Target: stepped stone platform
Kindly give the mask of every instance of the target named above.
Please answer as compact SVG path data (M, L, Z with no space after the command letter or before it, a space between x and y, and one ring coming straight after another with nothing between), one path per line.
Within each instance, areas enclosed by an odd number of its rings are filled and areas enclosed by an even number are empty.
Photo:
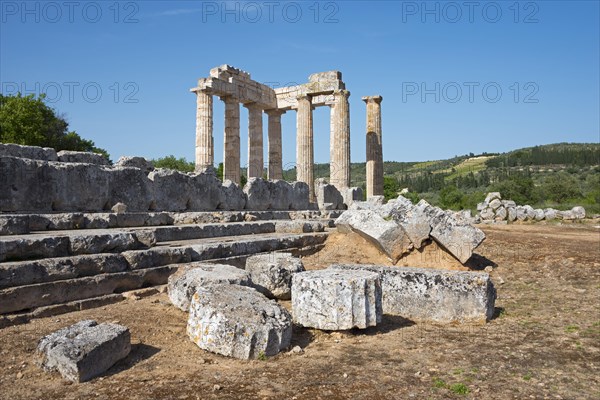
M127 214L105 213L17 214L0 214L0 284L0 327L26 322L34 318L101 306L126 299L126 292L165 285L169 277L188 262L226 262L243 268L246 257L256 254L281 251L309 254L322 246L328 234L328 229L339 212L297 211L158 213L135 213ZM13 226L27 227L16 234Z

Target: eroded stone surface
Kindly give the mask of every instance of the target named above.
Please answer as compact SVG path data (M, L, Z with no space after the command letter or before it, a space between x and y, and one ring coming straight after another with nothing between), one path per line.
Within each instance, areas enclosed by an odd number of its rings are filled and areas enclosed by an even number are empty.
M301 259L292 256L291 253L270 253L256 255L249 257L246 261L245 269L249 274L255 288L268 297L285 300L289 300L291 296L292 275L296 273L301 272L305 270Z
M200 262L186 264L176 273L168 278L168 294L171 301L175 306L184 311L188 311L192 297L196 291L200 288L214 284L224 284L250 286L252 285L249 274L243 270L229 265L221 264L212 264Z
M330 270L308 271L294 274L292 278L292 311L294 322L303 326L326 330L343 330L355 328L363 329L375 325L381 321L382 310L381 295L381 286L378 274L367 271L348 271L328 269Z
M51 334L41 339L37 349L41 365L46 370L57 370L65 379L75 382L84 382L103 373L120 360L126 357L129 353L131 348L129 328L117 324L105 323L100 324L92 320L85 320Z
M226 356L242 359L255 359L259 357L275 355L290 344L292 332L292 322L289 313L273 300L268 299L254 289L245 286L216 284L208 286L199 287L193 296L191 302L187 327L187 333L191 340L202 349Z
M330 269L349 271L367 271L377 273L381 280L383 314L398 315L411 320L448 323L456 322L467 323L483 323L493 317L496 295L496 291L488 274L483 272L457 271L442 270L426 268L394 267L367 265L333 265Z

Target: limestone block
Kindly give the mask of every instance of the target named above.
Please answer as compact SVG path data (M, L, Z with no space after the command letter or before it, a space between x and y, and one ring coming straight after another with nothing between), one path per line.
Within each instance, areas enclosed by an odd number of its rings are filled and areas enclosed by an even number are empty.
M275 224L275 232L280 233L299 233L322 232L326 229L323 223L318 221L289 220L288 221L284 220L285 221L277 221Z
M52 204L54 199L56 175L54 169L50 166L48 162L29 159L6 156L0 156L0 211L5 212L13 212L22 211L37 212L52 211Z
M250 256L246 261L245 269L249 274L255 288L268 297L285 300L291 299L291 287L292 275L305 270L301 259L292 256L291 253L270 253Z
M534 212L535 212L535 216L534 217L535 221L540 221L544 219L545 217L544 211L541 209L535 209Z
M223 200L219 206L219 209L224 210L229 210L234 211L243 210L246 205L246 195L243 191L242 188L230 180L225 180L221 188L223 193L222 200Z
M142 157L133 156L135 157L127 156L121 156L114 166L123 167L129 167L138 168L142 170L147 173L149 173L154 170L154 166L152 162Z
M193 178L189 175L175 170L158 168L149 173L148 178L153 183L154 205L154 210L167 211L195 211L196 209L192 207L192 187L194 184Z
M528 215L526 209L522 206L517 206L516 209L516 214L517 220L521 221L525 221L528 219Z
M193 180L190 202L190 209L196 211L213 211L219 208L220 204L224 202L224 193L222 187L222 183L216 175L215 170L211 168L205 170L198 174L192 174Z
M250 178L244 187L243 190L247 197L246 209L254 211L268 210L271 205L271 196L269 182L261 178Z
M130 268L134 270L172 264L187 263L191 262L191 250L186 248L176 247L154 247L150 249L125 251L121 253L129 265Z
M516 203L512 200L502 200L502 205L506 208L512 207L516 207Z
M7 143L0 143L0 157L6 157L4 156L46 161L58 161L57 153L53 148L44 148L36 146L29 146Z
M317 198L317 202L319 209L325 209L325 204L331 204L329 210L339 209L343 209L344 200L342 195L334 185L329 184L322 181L318 180L315 186Z
M561 216L563 220L575 220L576 218L576 216L571 209L566 211L559 211L559 215Z
M293 193L291 208L293 210L305 210L309 209L309 188L308 184L304 182L297 181L292 183Z
M429 205L426 201L421 201L415 206L406 198L400 196L397 200L384 205L392 204L390 214L393 218L404 230L415 248L421 248L424 242L429 239L429 235L431 231L431 227L426 211Z
M482 220L492 220L494 217L494 210L489 207L487 208L486 208L480 212L480 216Z
M575 207L573 207L571 211L575 217L575 219L584 219L586 216L586 212L584 208L585 207L577 206Z
M234 285L217 284L198 288L197 292L193 295L189 309L187 332L191 340L202 349L226 356L242 359L254 359L265 356L273 356L290 345L292 332L292 322L289 312L274 301L267 298L252 288Z
M378 205L383 205L385 202L385 197L382 195L375 195L368 198L367 201L368 202Z
M199 288L215 284L224 284L248 286L252 285L249 274L243 270L229 265L221 264L212 264L200 262L193 262L182 266L178 272L168 278L168 294L171 301L175 306L184 311L188 311L192 297Z
M145 172L137 168L127 167L115 167L110 170L109 197L109 208L118 203L124 203L130 212L137 211L148 211L153 204L153 199L154 195L152 182L147 176Z
M536 213L534 209L529 205L524 205L523 208L527 216L528 221L529 220L531 220L535 219Z
M484 202L489 204L490 203L495 199L501 200L501 196L499 192L489 192L486 197L484 201Z
M328 269L329 270L308 271L294 274L292 278L292 312L294 322L303 326L326 330L343 330L355 328L363 329L381 322L382 311L381 294L381 286L378 274L366 271L347 271Z
M131 350L130 333L127 327L110 323L99 324L95 321L85 320L51 334L41 339L37 349L38 354L41 360L41 366L46 370L56 370L67 380L75 382L84 382L103 373L120 360L126 357Z
M477 204L476 209L478 211L482 211L490 206L489 205L489 204L485 202L482 202Z
M10 235L25 234L30 232L29 224L29 215L0 215L0 235Z
M544 211L544 218L547 220L553 220L558 218L558 211L551 208L546 208Z
M69 163L50 163L53 170L54 183L54 193L52 205L53 210L58 211L84 211L97 212L107 208L110 199L109 194L109 187L111 179L111 175L110 170L101 166L91 163L77 163L73 164Z
M507 220L508 222L512 222L516 220L517 218L517 212L516 207L510 207L508 208L507 209Z
M395 262L405 253L409 252L412 248L412 244L408 236L402 227L392 220L386 220L372 210L347 210L339 217L335 221L338 231L343 233L353 231L359 234L377 246L389 257Z
M408 319L427 322L450 323L456 322L467 323L484 323L493 317L496 295L496 291L488 274L481 272L440 270L427 268L395 267L364 265L334 265L329 268L335 270L376 272L380 277L381 281L383 314L398 315Z
M502 206L502 202L498 199L493 199L491 202L490 200L489 207L493 209L492 210L496 211L498 208Z
M508 214L507 209L503 206L499 206L495 211L495 215L494 219L497 220L502 221L507 219Z
M283 180L276 180L274 181L268 181L268 183L270 194L270 209L275 210L289 210L292 206L294 194L294 187L287 182Z
M72 163L83 163L99 165L106 166L110 165L109 161L102 155L97 153L90 152L68 151L64 150L57 153L58 159L59 162Z
M484 232L468 223L457 219L450 213L445 212L436 207L429 206L425 212L429 213L431 217L430 222L432 229L430 234L433 239L447 250L463 264L471 257L473 250L479 246L485 238Z
M344 198L344 203L346 204L346 208L349 208L353 203L358 201L362 201L364 197L364 194L362 188L358 187L350 187L345 190L342 194Z

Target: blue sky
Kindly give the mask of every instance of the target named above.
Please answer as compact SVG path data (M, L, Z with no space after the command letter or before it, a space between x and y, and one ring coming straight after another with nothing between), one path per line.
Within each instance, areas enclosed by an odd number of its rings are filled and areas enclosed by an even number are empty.
M305 82L311 73L339 69L350 93L352 162L365 161L365 95L382 95L384 160L415 161L446 158L471 152L499 152L521 147L554 142L600 142L600 61L599 1L470 2L402 1L245 2L151 1L41 2L1 1L0 78L2 93L46 91L52 106L66 115L72 129L109 151L114 161L123 155L138 155L153 158L171 154L194 160L195 98L188 90L213 67L226 63L251 73L253 79L276 86ZM315 161L327 162L329 158L329 108L319 108L314 112ZM295 162L295 112L283 115L284 166ZM216 163L222 160L223 104L216 98L214 127ZM247 160L247 111L241 108L242 164Z

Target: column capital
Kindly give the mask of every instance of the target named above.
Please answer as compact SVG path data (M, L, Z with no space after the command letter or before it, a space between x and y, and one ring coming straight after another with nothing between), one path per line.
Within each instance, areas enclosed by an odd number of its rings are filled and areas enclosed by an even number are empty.
M250 111L259 111L260 109L261 113L263 111L263 107L260 104L256 103L245 103L242 105Z
M302 94L300 95L299 95L295 98L299 101L303 100L307 100L310 101L312 97L313 96L311 96L307 94Z
M200 93L211 95L213 94L211 90L208 88L194 87L196 88L191 88L190 91L191 92L197 95Z
M236 102L239 103L239 100L235 97L232 95L219 95L220 100L226 103L232 103Z
M344 96L346 99L350 97L350 91L342 89L336 89L338 90L334 90L333 95L336 96Z
M382 102L383 97L379 95L375 95L377 96L364 96L363 95L362 100L367 103L372 102L379 104Z
M277 109L271 109L263 111L269 116L280 116L286 113L287 110Z

